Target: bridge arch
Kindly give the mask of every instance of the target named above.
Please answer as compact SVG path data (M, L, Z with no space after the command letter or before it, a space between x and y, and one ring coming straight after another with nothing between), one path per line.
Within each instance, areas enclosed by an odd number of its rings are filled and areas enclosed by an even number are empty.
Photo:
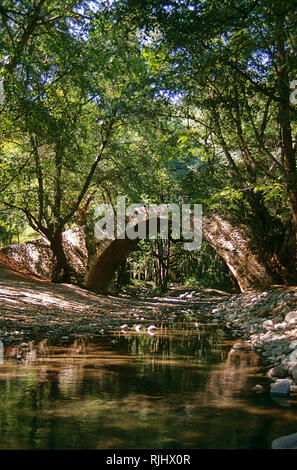
M235 226L231 221L224 218L217 214L208 214L203 217L202 230L203 236L219 255L223 258L237 282L241 291L243 292L257 288L266 288L276 283L276 279L271 273L264 259L250 230L245 226ZM114 275L117 268L126 255L136 246L140 239L131 240L127 238L123 239L113 238L115 239L100 241L97 245L94 254L90 257L84 283L85 287L91 290L102 292L106 291ZM148 224L148 220L142 223Z
M256 240L250 230L245 226L239 226L228 219L224 218L217 214L207 214L203 216L202 230L203 236L224 260L237 281L242 292L258 288L266 288L272 285L282 283L271 271L267 265ZM117 268L123 259L138 243L139 239L132 240L128 238L118 239L118 238L103 240L96 243L90 239L83 227L78 227L73 230L66 231L63 235L63 243L66 256L77 281L88 289L103 293L106 292ZM35 274L51 278L52 256L48 241L44 239L40 239L20 244L1 248L1 252L8 255Z
M106 291L117 269L121 262L127 255L139 242L142 238L136 237L135 239L127 238L125 233L121 233L118 238L106 239L100 240L97 242L93 242L94 252L89 258L88 267L86 274L84 283L85 287L91 290L102 292ZM157 216L159 217L147 218L139 223L134 223L134 231L147 234L151 223L155 223L158 232L160 230L160 226L164 221L164 225L168 224L168 217Z

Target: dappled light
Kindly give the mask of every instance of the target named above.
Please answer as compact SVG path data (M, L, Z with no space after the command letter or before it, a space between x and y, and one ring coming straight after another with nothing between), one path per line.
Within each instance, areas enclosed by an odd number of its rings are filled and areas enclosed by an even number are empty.
M200 0L164 2L160 0L0 0L0 449L48 450L61 449L168 449L246 449L297 448L297 157L297 27L296 0ZM117 459L113 452L113 464L138 467L139 461ZM163 466L146 458L141 463Z

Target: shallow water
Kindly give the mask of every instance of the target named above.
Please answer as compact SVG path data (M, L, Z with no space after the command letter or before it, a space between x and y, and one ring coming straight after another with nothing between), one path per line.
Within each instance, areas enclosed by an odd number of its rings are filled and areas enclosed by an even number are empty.
M141 332L116 332L100 337L87 337L47 340L24 349L6 348L4 361L0 368L0 449L162 449L166 448L205 449L270 448L273 438L297 432L297 401L293 399L282 401L273 400L268 394L255 394L252 389L256 383L267 384L256 355L246 351L232 351L230 342L222 330L212 325L176 324L159 325L155 335L149 335L145 329ZM22 358L15 359L16 354L21 354Z

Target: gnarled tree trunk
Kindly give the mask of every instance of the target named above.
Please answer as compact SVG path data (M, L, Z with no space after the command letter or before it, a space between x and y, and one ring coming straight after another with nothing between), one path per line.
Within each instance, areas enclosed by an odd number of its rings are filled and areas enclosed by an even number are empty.
M203 236L224 260L237 281L242 292L259 288L266 288L279 281L267 265L264 254L261 252L257 243L248 227L244 226L233 225L231 221L224 218L217 214L209 214L203 217Z

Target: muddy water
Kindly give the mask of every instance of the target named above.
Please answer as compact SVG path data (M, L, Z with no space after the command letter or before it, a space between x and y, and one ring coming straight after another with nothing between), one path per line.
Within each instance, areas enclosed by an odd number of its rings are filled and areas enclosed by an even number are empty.
M0 367L0 449L174 449L269 448L274 438L297 431L297 402L293 399L284 402L273 401L268 394L255 394L252 389L257 382L268 387L256 355L243 350L233 351L230 342L222 330L212 325L179 324L159 325L155 335L149 335L147 331L122 333L118 331L100 337L58 338L54 340L45 340L38 344L33 343L21 349L6 348L3 363Z

